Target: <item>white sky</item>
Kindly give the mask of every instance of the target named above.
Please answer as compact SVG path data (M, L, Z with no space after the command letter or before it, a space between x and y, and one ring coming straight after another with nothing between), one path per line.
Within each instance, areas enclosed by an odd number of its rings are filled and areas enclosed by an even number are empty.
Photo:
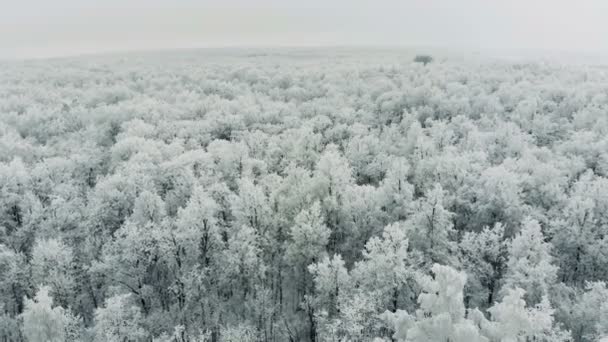
M25 0L0 0L0 58L42 57L123 50L202 47L241 46L314 46L337 45L427 46L469 48L510 49L534 49L604 53L608 51L608 0L298 0Z

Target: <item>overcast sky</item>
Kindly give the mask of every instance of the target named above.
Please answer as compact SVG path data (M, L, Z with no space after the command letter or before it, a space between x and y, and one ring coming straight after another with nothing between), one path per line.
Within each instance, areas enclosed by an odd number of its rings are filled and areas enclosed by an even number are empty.
M202 47L247 46L314 46L337 45L424 46L451 47L474 49L534 49L604 53L608 51L608 0L299 0L9 0L0 0L0 58L43 57L126 50Z

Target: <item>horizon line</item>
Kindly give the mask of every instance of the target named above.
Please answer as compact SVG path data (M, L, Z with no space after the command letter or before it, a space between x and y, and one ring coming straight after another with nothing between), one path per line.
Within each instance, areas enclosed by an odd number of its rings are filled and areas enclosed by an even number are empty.
M542 58L556 57L555 54L562 54L566 56L573 56L597 58L602 57L608 57L608 51L592 50L581 49L576 51L554 48L518 47L481 47L434 44L376 44L370 43L352 44L320 44L283 45L277 44L235 44L200 46L148 47L134 48L111 48L106 50L51 54L39 56L0 56L0 62L25 62L68 59L74 58L99 57L118 55L138 54L206 50L212 51L231 50L299 50L310 49L314 50L323 49L337 50L342 49L354 49L374 51L389 50L426 49L445 52L456 52L477 55L494 52L511 52L539 54L533 57Z

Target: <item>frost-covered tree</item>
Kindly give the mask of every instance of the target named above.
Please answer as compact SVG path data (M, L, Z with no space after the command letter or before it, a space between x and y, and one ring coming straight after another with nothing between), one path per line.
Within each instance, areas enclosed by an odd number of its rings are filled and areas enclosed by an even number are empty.
M604 322L606 318L605 305L608 301L608 289L604 282L589 282L583 291L574 295L570 300L564 300L557 303L561 310L557 313L566 317L562 319L566 328L570 330L575 341L594 341L599 339L605 331L605 326Z
M344 200L344 194L349 185L353 183L352 172L348 160L344 158L338 149L336 145L328 145L320 157L315 169L313 177L313 186L316 196L321 199L321 203L326 223L331 230L330 243L329 247L331 251L339 251L341 242L345 240L347 232L341 219L342 217L341 207Z
M141 312L139 308L130 302L130 295L117 295L111 297L106 300L104 307L98 308L95 313L95 326L94 330L95 336L95 341L119 342L124 341L131 341L136 342L141 341L145 341L148 336L147 332L143 327L143 320Z
M248 226L242 226L228 241L228 246L225 250L220 263L222 277L225 282L223 285L229 288L236 300L243 300L251 295L255 296L256 287L265 276L265 266L261 257L259 237L254 229ZM238 296L239 292L243 296Z
M70 340L70 327L75 319L70 313L60 306L53 306L53 299L49 294L49 289L43 285L37 292L34 298L25 300L25 307L21 316L23 323L22 329L23 335L28 342L62 342Z
M154 223L160 223L166 214L165 209L165 204L159 196L148 191L143 191L136 199L134 203L133 212L131 215L131 219L139 224Z
M463 290L466 280L466 275L447 266L436 264L432 267L433 277L426 277L419 280L423 291L418 298L419 307L413 316L403 311L397 311L392 318L395 324L395 337L400 341L416 342L447 341L463 342L468 341L474 341L485 342L489 340L482 336L478 328L469 320L465 316L465 308L463 300Z
M544 341L548 342L559 341L569 341L570 337L569 332L562 330L554 324L553 314L554 312L546 296L536 305L533 307L526 306L526 302L523 298L525 293L522 289L517 288L509 290L501 302L497 303L488 310L491 316L491 321L487 321L481 312L476 310L470 314L472 320L480 327L483 334L488 337L490 341Z
M608 241L605 237L607 232L606 225L608 218L605 211L608 205L603 193L608 190L608 180L602 177L598 177L589 172L584 172L573 186L573 190L564 207L554 221L552 229L552 242L556 249L555 256L560 265L559 275L560 279L567 283L583 286L585 281L604 280L608 274L606 270L608 259L602 251L608 246Z
M414 62L419 63L423 63L421 64L425 65L433 61L433 58L429 55L418 55L414 58Z
M286 252L286 257L295 265L305 269L309 265L321 259L326 250L329 237L330 231L324 222L319 202L315 202L309 209L304 210L296 216L294 225L290 231L290 240Z
M504 225L508 236L512 236L518 223L522 220L526 211L526 207L521 198L522 187L521 183L525 179L525 175L519 175L510 171L504 164L487 168L482 172L477 181L478 185L474 188L476 201L472 205L477 227L491 226L499 222Z
M203 266L208 266L212 261L221 246L222 240L221 233L218 224L219 207L217 203L209 193L201 188L195 188L192 195L185 208L181 209L177 214L176 227L174 234L176 247L182 250L183 257L194 258Z
M487 307L492 305L497 297L496 295L499 289L501 279L504 275L507 264L508 252L508 243L504 236L504 229L501 224L497 224L492 228L486 227L480 232L469 232L465 233L459 246L463 255L463 265L467 272L468 280L465 293L467 297L465 301L472 307Z
M4 313L14 317L23 311L24 307L24 297L28 292L30 280L29 275L29 271L30 267L25 256L21 253L17 253L4 245L0 244L0 274L3 274L0 278L0 297L2 305L2 309Z
M413 204L414 187L408 182L409 168L409 162L404 158L401 157L392 159L387 171L385 178L382 181L380 187L384 197L384 205L385 209L389 214L392 220L404 220L410 212L410 209Z
M363 254L363 260L356 263L352 272L353 278L361 292L370 297L375 309L395 311L413 300L407 293L412 291L412 281L415 277L420 259L416 253L408 252L408 242L405 225L401 223L396 223L386 226L381 237L373 237L366 244Z
M309 318L311 326L311 334L320 334L320 340L327 340L349 336L349 332L345 325L352 322L345 322L343 317L346 301L351 294L352 285L350 276L345 266L343 259L338 255L334 255L333 258L326 257L322 260L309 266L309 270L313 277L314 285L314 294L307 298L306 307L309 311Z
M63 306L73 303L73 297L75 284L74 273L74 258L73 253L70 247L65 245L62 241L53 239L47 240L39 240L33 248L31 264L32 280L36 286L40 286L44 284L48 284L51 294L56 302Z
M312 302L311 296L313 287L313 278L308 270L308 266L321 260L326 253L327 246L329 238L331 232L325 224L321 211L319 202L315 202L309 209L304 210L295 217L295 224L290 231L290 237L285 254L287 261L293 268L293 277L296 293L299 302L302 302L309 326L309 337L314 340L316 335L315 306Z
M438 183L424 197L419 199L413 206L411 215L407 220L408 234L407 232L411 247L421 252L432 263L437 262L451 264L456 263L456 248L451 236L453 233L452 213L446 208L446 203L445 192Z
M527 218L523 223L520 231L512 240L509 250L509 255L507 263L507 269L504 276L503 285L503 289L507 290L511 289L520 288L526 291L526 303L533 305L539 303L556 280L557 267L552 264L552 258L550 252L551 245L546 242L539 223L535 220Z

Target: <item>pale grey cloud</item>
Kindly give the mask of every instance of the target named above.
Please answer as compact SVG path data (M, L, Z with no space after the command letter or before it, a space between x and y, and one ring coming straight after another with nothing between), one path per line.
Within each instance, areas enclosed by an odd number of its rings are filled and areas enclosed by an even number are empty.
M601 0L511 0L507 1L491 0L312 0L302 1L282 0L205 0L201 1L181 0L110 0L102 1L80 0L26 0L20 1L0 0L0 57L36 57L130 49L147 49L185 47L231 46L392 45L426 45L473 48L529 48L574 51L601 52L608 50L608 2Z

